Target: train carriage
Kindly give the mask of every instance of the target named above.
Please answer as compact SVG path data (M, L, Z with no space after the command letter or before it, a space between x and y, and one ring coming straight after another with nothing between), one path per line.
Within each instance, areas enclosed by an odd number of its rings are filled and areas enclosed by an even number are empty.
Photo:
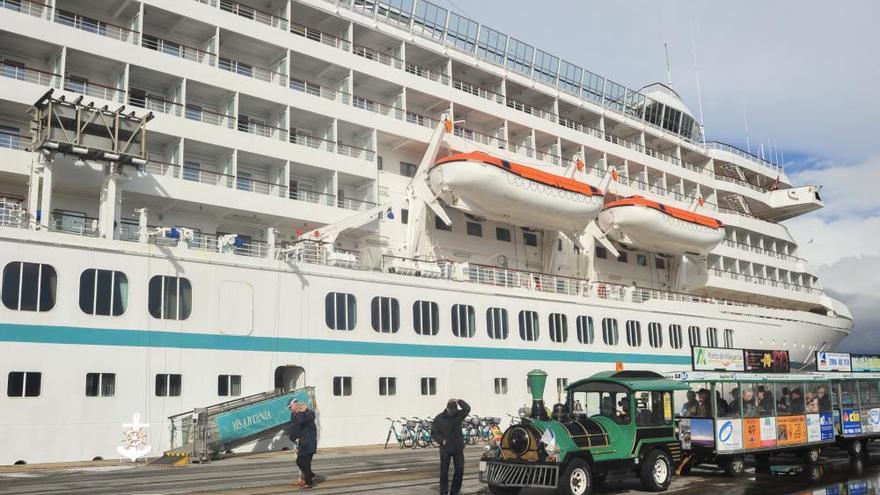
M851 456L857 457L867 453L867 447L870 442L880 438L880 356L843 353L817 352L815 359L817 374L830 381L830 387L833 416L834 431L838 444L849 451Z

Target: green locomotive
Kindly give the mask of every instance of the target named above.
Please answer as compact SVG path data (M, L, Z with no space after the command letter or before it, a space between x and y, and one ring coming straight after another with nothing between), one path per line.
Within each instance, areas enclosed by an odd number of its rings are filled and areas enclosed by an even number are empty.
M566 403L554 405L552 417L548 416L542 400L547 374L534 369L528 376L533 400L531 416L507 429L499 442L493 442L480 461L480 478L494 495L515 495L523 488L544 488L568 495L589 495L594 485L601 482L609 475L637 475L647 491L663 491L668 488L676 465L681 461L681 447L675 433L673 391L688 389L685 385L650 371L630 371L602 372L568 385Z

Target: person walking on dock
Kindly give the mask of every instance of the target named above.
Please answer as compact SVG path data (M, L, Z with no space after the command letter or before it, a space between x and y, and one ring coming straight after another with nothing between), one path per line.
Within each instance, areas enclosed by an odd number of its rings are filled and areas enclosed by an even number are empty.
M312 459L317 447L317 430L314 411L309 410L307 403L294 399L287 405L291 412L289 439L297 444L297 455L296 462L302 477L292 485L301 488L312 488L315 476L311 469Z
M463 479L464 449L464 442L462 432L462 424L472 408L463 400L450 398L444 411L436 416L432 424L431 435L434 441L439 444L440 456L440 470L439 491L440 495L459 495ZM448 474L450 460L452 460L454 471L451 490L449 489Z

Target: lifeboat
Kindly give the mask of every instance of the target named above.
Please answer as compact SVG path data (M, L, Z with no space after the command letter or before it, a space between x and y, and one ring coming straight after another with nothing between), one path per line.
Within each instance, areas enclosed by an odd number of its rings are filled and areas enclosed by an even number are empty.
M431 190L450 206L487 219L523 226L580 234L601 211L604 200L603 194L599 189L578 180L550 173L540 169L515 163L481 152L453 154L435 161L428 173Z
M666 205L638 196L634 196L608 203L598 217L597 222L600 228L608 237L621 243L639 249L678 255L693 254L704 256L724 239L724 230L722 222L714 218Z

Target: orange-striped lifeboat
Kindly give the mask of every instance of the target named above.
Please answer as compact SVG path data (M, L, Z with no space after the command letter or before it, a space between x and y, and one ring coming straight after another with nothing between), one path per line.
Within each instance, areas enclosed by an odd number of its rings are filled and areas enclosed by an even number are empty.
M515 163L481 152L455 154L436 160L429 172L431 190L451 206L477 216L510 224L571 233L582 233L587 225L596 218L603 206L604 198L600 190L583 182L536 168Z
M598 217L597 222L600 228L608 237L621 243L639 249L671 254L693 254L704 256L724 239L724 225L717 219L660 203L638 196L633 196L608 203Z

